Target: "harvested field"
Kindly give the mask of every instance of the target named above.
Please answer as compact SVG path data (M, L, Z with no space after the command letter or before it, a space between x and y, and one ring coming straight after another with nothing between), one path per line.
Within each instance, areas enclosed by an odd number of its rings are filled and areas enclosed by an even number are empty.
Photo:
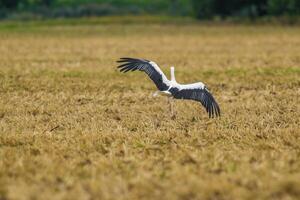
M173 24L113 24L73 25L37 25L0 28L0 199L180 199L298 199L300 195L300 27L223 25ZM176 66L176 78L179 83L204 82L214 95L221 108L222 115L220 119L210 119L198 102L175 100L176 119L171 119L166 97L152 98L152 93L156 91L154 84L141 72L122 74L117 71L115 60L125 56L151 59L159 64L169 78L170 65Z

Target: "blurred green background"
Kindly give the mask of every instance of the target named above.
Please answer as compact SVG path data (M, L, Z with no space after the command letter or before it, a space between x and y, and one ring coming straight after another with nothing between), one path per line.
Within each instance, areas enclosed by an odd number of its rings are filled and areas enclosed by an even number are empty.
M213 19L217 20L232 19L249 19L254 20L269 17L287 17L290 19L297 18L300 14L300 0L0 0L0 19L37 19L60 18L68 18L92 16L123 15L156 15L179 16L188 16L200 19Z

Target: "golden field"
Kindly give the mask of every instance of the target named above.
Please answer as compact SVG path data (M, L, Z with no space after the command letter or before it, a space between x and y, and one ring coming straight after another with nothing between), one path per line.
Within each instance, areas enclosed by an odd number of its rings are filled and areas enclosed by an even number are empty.
M100 24L52 25L32 25L0 26L0 199L129 199L208 199L212 200L253 199L300 199L300 27L225 25L160 23ZM209 119L199 102L175 100L176 119L171 119L166 97L152 98L152 93L156 91L154 84L141 72L122 74L117 71L115 60L124 56L150 59L158 63L169 78L170 65L175 65L177 81L181 83L204 82L218 101L221 111L221 119Z

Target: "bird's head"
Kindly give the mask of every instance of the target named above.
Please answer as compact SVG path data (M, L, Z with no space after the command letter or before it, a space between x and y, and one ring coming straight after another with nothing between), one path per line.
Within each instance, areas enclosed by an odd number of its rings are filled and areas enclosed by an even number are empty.
M176 81L175 76L175 70L174 66L172 66L170 67L171 71L171 81Z

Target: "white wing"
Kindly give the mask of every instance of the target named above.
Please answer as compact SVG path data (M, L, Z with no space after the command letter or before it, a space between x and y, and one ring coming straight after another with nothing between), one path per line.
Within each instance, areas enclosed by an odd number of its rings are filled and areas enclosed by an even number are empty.
M133 71L137 70L144 71L150 78L155 84L157 88L161 91L167 90L170 86L170 82L162 71L159 67L155 62L143 59L127 58L119 58L121 59L116 62L120 63L124 63L117 67L121 70L120 71L125 73L129 71Z
M205 108L210 118L212 117L216 117L220 116L220 110L219 106L212 95L208 90L203 83L193 83L195 84L183 85L178 84L178 86L170 88L170 90L169 90L176 99L188 99L197 101L201 103Z

